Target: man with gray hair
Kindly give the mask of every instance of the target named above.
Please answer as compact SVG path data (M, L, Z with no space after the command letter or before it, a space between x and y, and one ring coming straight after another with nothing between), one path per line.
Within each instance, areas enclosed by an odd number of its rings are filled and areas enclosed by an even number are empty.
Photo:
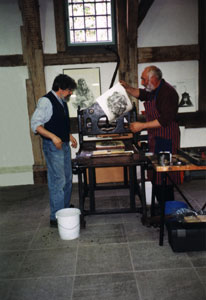
M148 66L143 71L141 77L141 83L146 89L133 88L124 81L119 81L129 94L137 98L141 101L144 101L145 112L146 118L146 122L135 122L129 125L132 132L139 132L143 130L148 130L148 137L149 151L157 154L161 151L168 151L173 154L176 154L180 144L180 133L177 121L178 103L178 95L175 89L163 79L161 70L155 66ZM157 199L161 202L161 195L160 176L157 176L156 182L154 188ZM169 201L174 200L174 192L173 187L169 181L167 183L167 196L166 200ZM180 183L180 179L179 172L172 172L171 176L174 182L178 184ZM149 174L149 179L152 179L151 175Z

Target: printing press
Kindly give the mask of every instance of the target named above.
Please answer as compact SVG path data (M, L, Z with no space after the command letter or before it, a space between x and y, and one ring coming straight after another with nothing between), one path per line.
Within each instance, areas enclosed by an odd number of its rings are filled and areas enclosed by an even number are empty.
M137 211L135 200L136 193L139 197L142 205L141 209L146 215L145 184L145 169L147 165L147 159L142 150L138 145L140 138L139 133L132 133L129 128L129 123L137 121L137 112L134 104L132 110L122 115L114 121L110 122L98 103L94 103L92 106L83 110L78 109L77 116L80 148L75 159L72 159L73 173L78 175L79 201L79 207L81 211L81 227L85 227L85 223L84 216L90 214L129 212L133 212ZM128 188L130 195L130 203L129 208L110 210L99 213L95 206L95 190L115 189L116 188ZM95 170L98 168L107 168L110 167L123 167L124 173L124 182L120 184L111 183L111 185L99 184L96 181L96 175ZM141 185L137 180L136 168L139 165L141 169ZM89 210L85 210L85 203L86 197L89 197ZM112 145L117 145L121 144L124 147L119 148ZM147 139L142 135L141 140ZM96 146L101 145L100 149ZM112 146L110 149L110 141Z

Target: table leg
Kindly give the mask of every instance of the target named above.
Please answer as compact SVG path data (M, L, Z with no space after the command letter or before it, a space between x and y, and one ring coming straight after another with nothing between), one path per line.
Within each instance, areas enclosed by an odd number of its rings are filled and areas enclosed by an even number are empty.
M161 211L160 224L160 228L159 245L162 246L163 246L164 235L164 231L165 215L165 198L166 182L166 173L164 172L162 173L161 174L161 182L162 180L161 185L162 185L161 198Z
M127 186L128 186L128 178L127 171L127 167L124 166L123 168L124 172L124 185Z
M86 169L84 169L83 172L83 178L84 182L83 180L84 184L84 198L89 195L88 194L89 189L88 189L87 174Z
M136 206L135 203L135 177L136 179L135 174L135 170L133 166L130 166L129 169L129 174L130 186L129 184L130 188L130 207L132 211L135 211Z
M82 186L83 186L82 179L82 173L80 169L78 172L78 183L79 199L79 208L81 212L80 219L80 226L81 228L85 228L86 226L86 221L84 219L84 192Z
M90 211L93 212L95 211L95 200L94 193L95 185L95 181L94 183L95 178L94 174L95 170L94 168L90 168L88 169L89 175L89 190L90 206Z

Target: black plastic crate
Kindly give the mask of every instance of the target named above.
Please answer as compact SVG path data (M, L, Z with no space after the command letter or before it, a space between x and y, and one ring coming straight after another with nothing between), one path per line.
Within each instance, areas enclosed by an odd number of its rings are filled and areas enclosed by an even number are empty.
M181 223L176 220L171 219L167 221L166 225L168 232L168 240L171 247L174 252L205 251L206 249L206 222L192 223Z

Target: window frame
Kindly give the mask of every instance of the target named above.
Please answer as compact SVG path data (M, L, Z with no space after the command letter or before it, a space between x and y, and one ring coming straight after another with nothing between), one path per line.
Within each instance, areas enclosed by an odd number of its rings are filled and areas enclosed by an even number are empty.
M68 1L69 0L64 0L65 23L66 45L67 49L72 50L78 51L79 50L85 51L85 49L91 50L92 49L98 49L105 48L106 46L114 48L116 48L117 44L117 40L116 23L116 17L115 4L115 0L111 0L111 29L112 39L114 40L107 42L104 41L100 42L93 42L73 43L75 44L70 43L70 39L69 22L68 2Z

